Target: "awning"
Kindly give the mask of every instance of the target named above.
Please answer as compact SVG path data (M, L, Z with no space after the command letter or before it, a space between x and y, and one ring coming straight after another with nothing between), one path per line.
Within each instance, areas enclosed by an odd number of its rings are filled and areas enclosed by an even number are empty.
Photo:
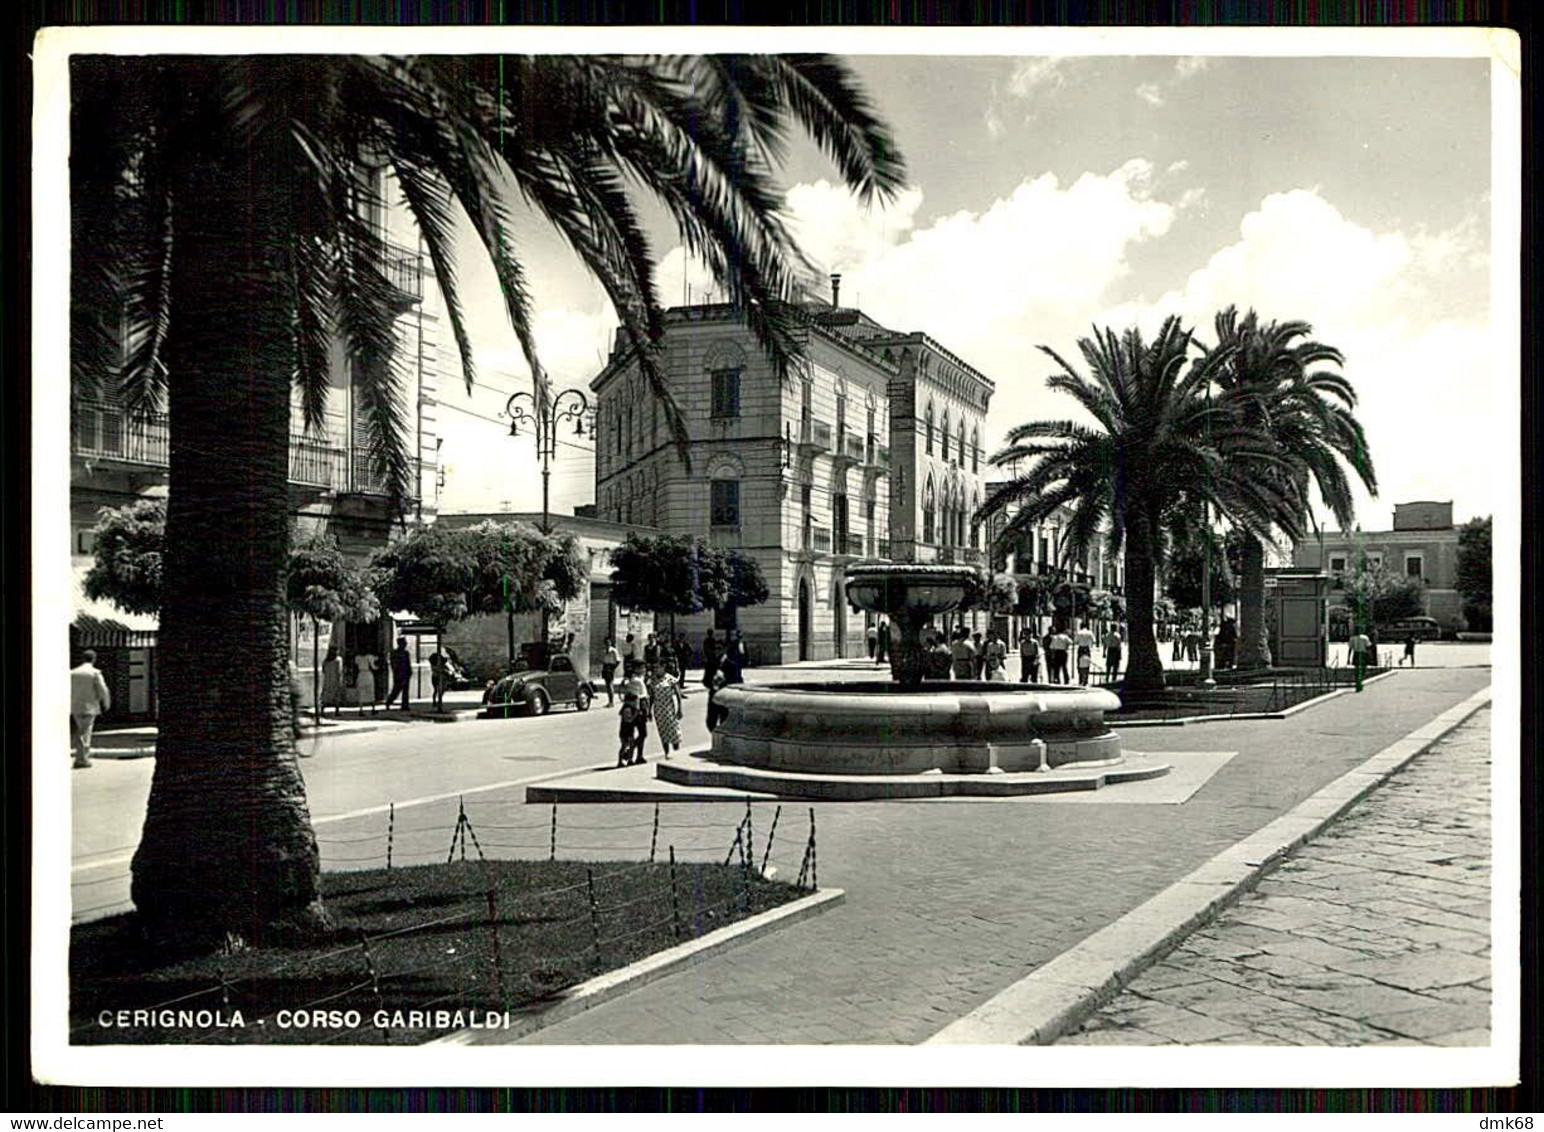
M108 600L94 600L85 596L84 579L92 564L76 562L72 567L72 604L71 641L77 647L151 648L157 644L158 618L152 615L127 613Z

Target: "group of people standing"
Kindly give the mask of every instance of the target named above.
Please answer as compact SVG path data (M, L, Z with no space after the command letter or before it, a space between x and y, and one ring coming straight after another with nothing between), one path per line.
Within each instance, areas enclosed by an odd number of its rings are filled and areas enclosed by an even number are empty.
M680 749L684 698L683 683L692 653L685 634L648 634L641 646L634 634L627 634L621 646L608 637L600 671L608 696L608 707L615 707L620 696L618 767L643 762L650 718L654 720L666 759ZM702 640L703 682L708 690L707 726L711 732L722 714L715 702L716 693L727 685L742 683L748 655L740 630L734 630L721 642L711 628Z
M1040 683L1040 663L1043 654L1045 669L1045 683L1068 685L1072 684L1072 670L1076 668L1078 685L1087 686L1091 681L1095 648L1103 649L1103 675L1108 679L1118 675L1124 656L1126 638L1124 628L1118 625L1112 626L1104 633L1102 641L1086 624L1071 632L1060 626L1055 626L1038 640L1032 633L1025 633L1020 640L1020 683Z
M1213 638L1214 667L1220 669L1232 668L1235 664L1238 644L1238 634L1236 622L1232 617L1223 617ZM1199 627L1193 626L1174 631L1173 637L1172 660L1177 661L1185 660L1198 662L1204 637Z

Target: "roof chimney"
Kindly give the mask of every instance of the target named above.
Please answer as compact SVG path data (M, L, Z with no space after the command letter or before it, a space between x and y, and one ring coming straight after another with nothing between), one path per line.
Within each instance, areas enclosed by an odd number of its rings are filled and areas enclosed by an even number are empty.
M832 273L830 276L831 288L831 304L833 308L839 307L839 294L841 278L840 273Z

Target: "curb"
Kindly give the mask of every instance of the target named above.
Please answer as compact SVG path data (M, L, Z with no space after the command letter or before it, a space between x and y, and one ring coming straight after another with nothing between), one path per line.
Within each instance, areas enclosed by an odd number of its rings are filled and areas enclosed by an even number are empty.
M1049 1044L1072 1031L1148 967L1194 930L1249 891L1288 854L1317 835L1436 742L1492 700L1488 686L1345 773L1274 821L1215 857L1152 898L1019 980L932 1036L923 1044Z
M562 992L556 1000L511 1013L509 1027L497 1029L463 1029L423 1044L431 1046L505 1045L591 1009L657 978L671 974L716 953L817 914L845 901L843 889L825 889L655 954L620 969L608 972Z
M1127 722L1113 721L1119 730L1156 727L1178 727L1197 723L1285 719L1302 711L1341 696L1355 693L1354 687L1337 689L1276 712L1260 712L1182 717L1170 720L1135 720ZM1363 687L1397 674L1393 669L1363 680Z

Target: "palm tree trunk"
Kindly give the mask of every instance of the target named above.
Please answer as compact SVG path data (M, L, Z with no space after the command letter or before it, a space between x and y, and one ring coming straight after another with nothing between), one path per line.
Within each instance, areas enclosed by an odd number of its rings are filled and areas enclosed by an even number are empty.
M319 893L319 861L290 719L285 590L289 401L294 352L282 243L288 214L275 164L255 144L252 152L182 154L175 199L197 203L176 216L177 255L171 298L178 320L168 345L170 430L169 491L159 655L160 713L156 763L141 841L133 861L132 897L150 937L175 945L201 946L233 936L249 939L315 931L327 925Z
M322 706L320 702L321 678L319 656L319 619L313 615L313 706L319 738L322 721Z
M1239 631L1237 666L1243 668L1269 667L1272 663L1264 614L1265 599L1264 546L1259 540L1245 531L1243 537L1240 585L1238 589Z
M1157 523L1138 513L1139 508L1132 508L1128 515L1124 550L1127 596L1128 631L1130 654L1122 691L1160 691L1165 687L1163 666L1157 646L1154 623L1154 607L1156 580Z

